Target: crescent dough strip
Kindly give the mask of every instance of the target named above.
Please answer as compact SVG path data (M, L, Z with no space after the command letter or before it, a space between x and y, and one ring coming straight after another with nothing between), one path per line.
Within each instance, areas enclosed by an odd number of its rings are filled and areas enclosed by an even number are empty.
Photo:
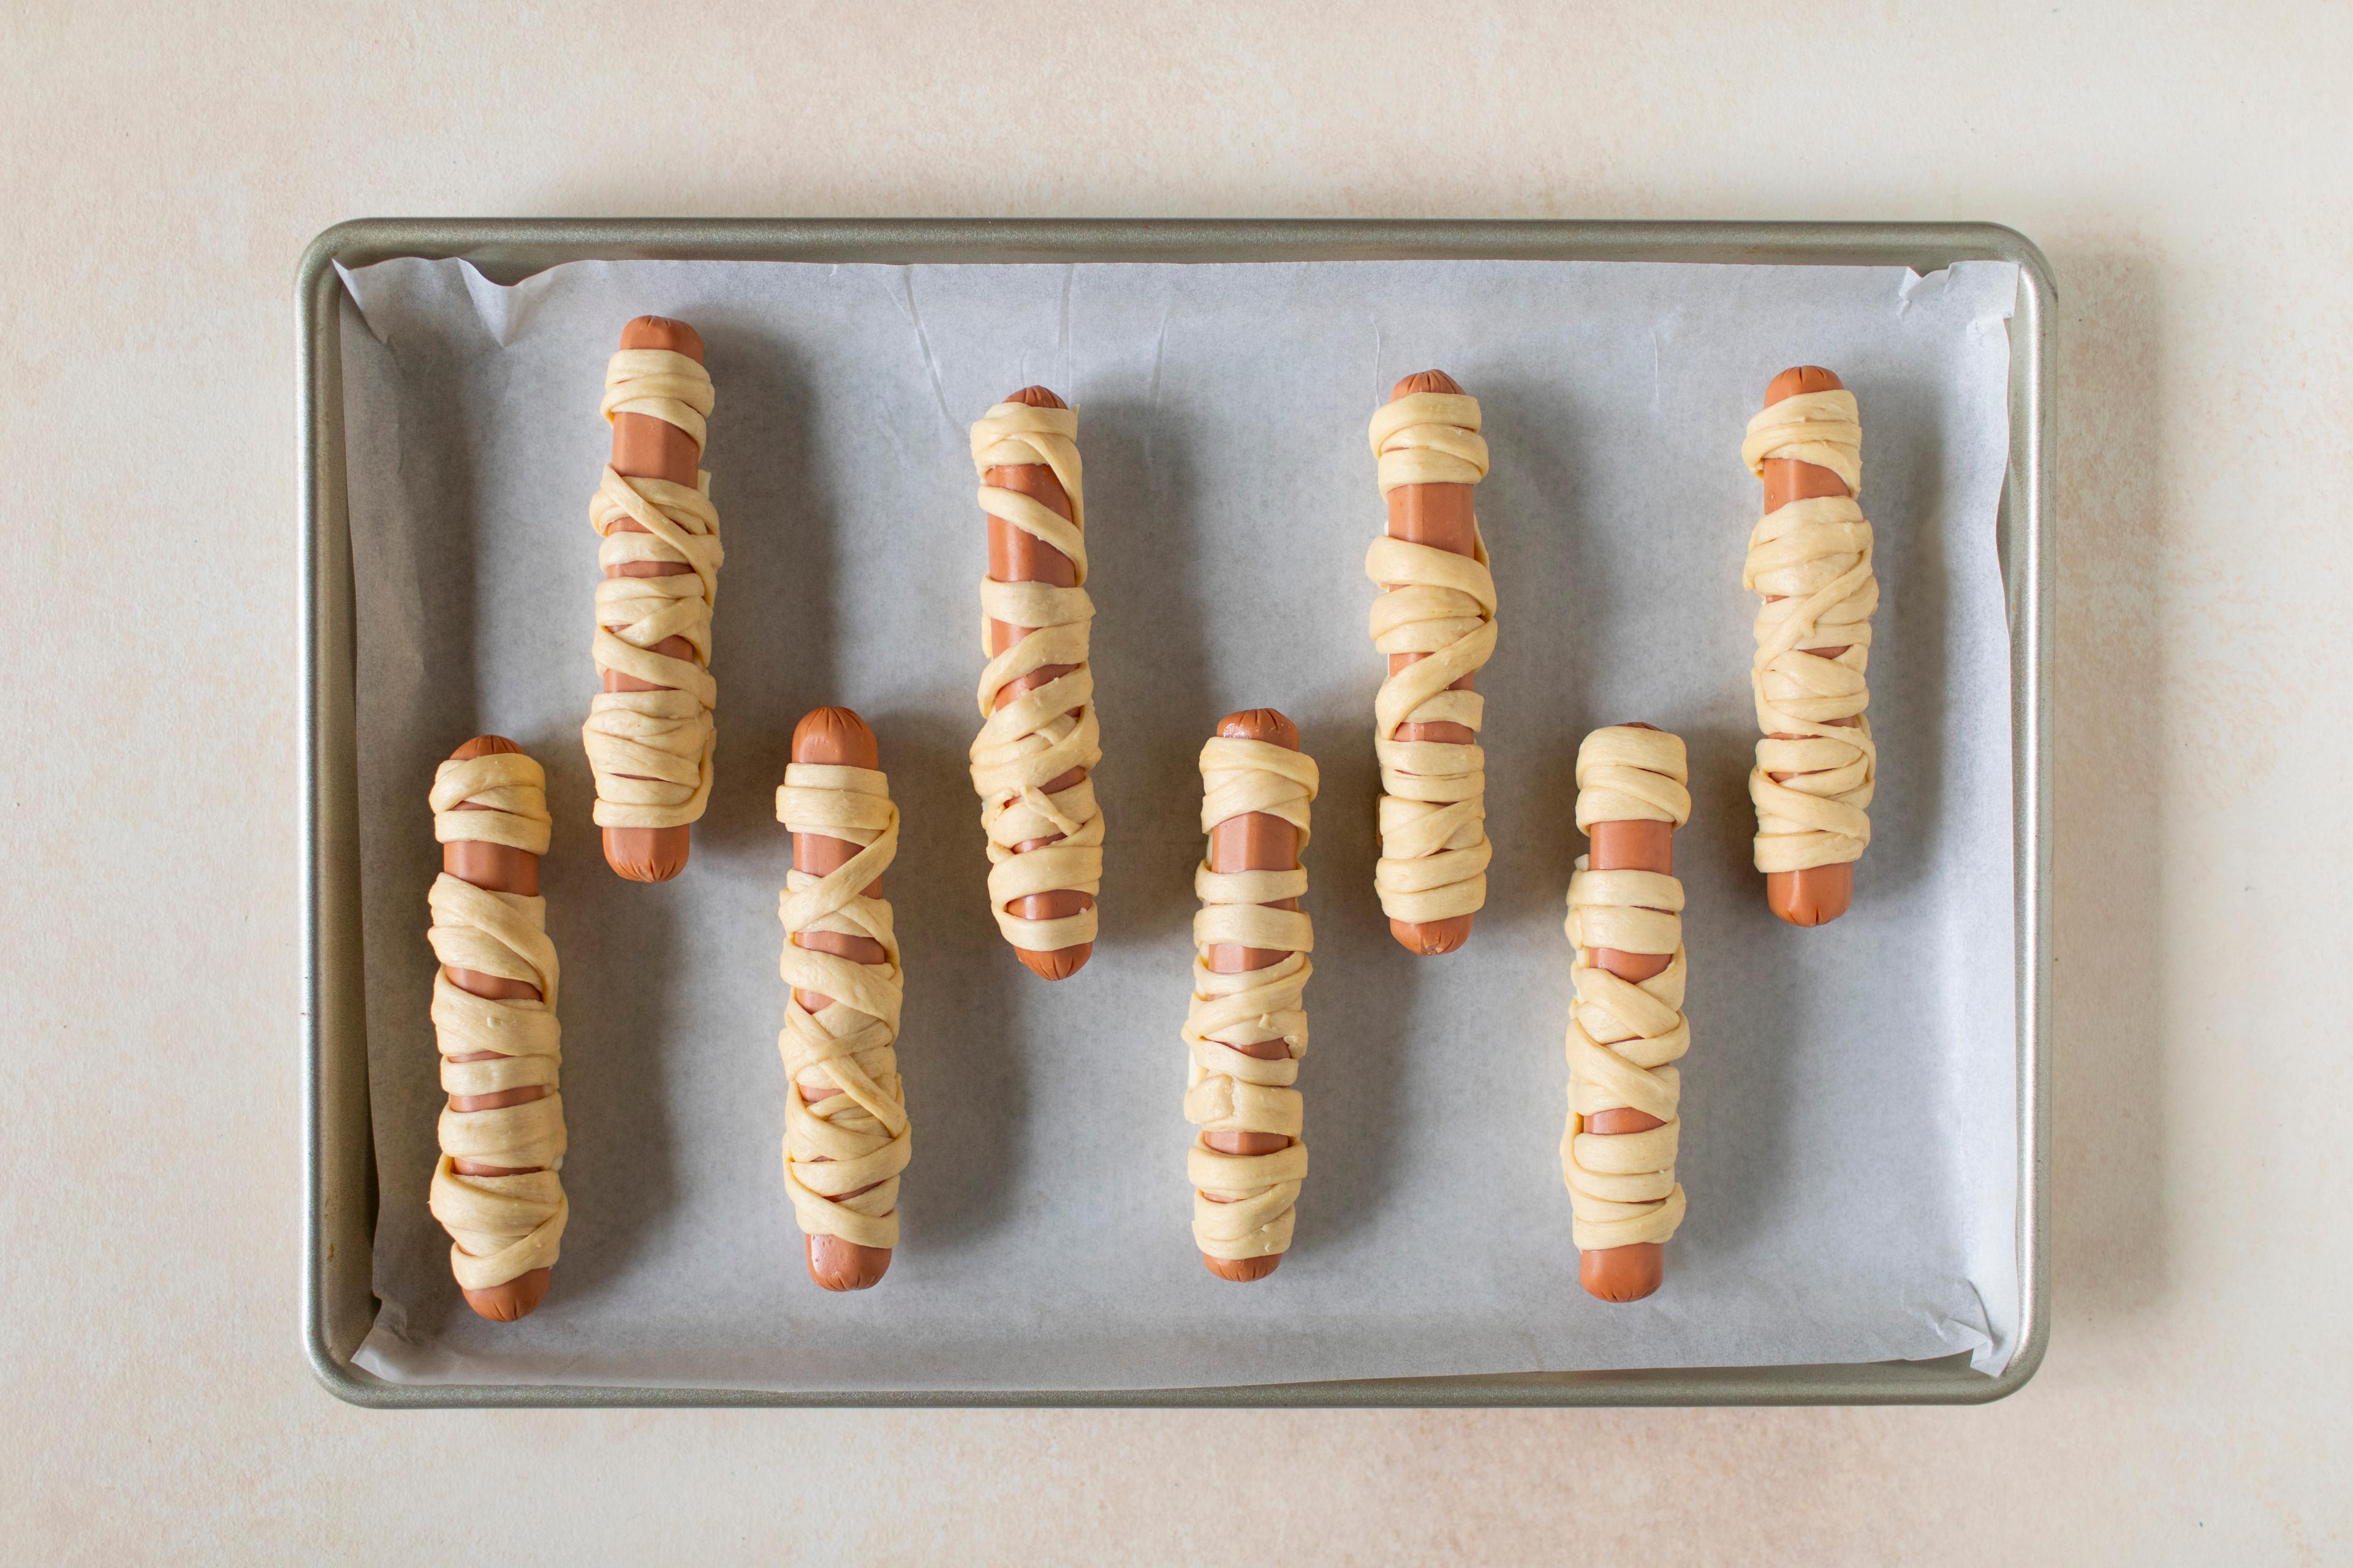
M599 568L646 562L685 564L689 574L651 577L611 576L598 582L593 655L599 670L619 672L667 689L598 693L582 734L597 788L594 819L599 826L657 828L691 825L703 815L712 784L716 687L708 668L717 573L723 560L717 513L710 500L710 474L700 470L694 489L659 479L622 477L607 464L590 505L590 522L600 538ZM670 350L622 350L609 360L602 410L608 421L622 412L659 417L687 433L701 449L715 391L702 364ZM652 651L671 637L684 637L692 648L691 661ZM616 530L624 519L638 523L646 532Z
M551 841L552 824L544 798L543 772L536 762L519 752L488 754L469 760L446 760L439 763L428 795L437 842L479 841L508 846L533 855L544 855Z
M1689 1026L1682 1011L1688 969L1681 935L1682 885L1671 875L1649 871L1593 871L1581 855L1570 880L1566 931L1577 950L1572 973L1577 996L1567 1035L1569 1113L1561 1146L1562 1171L1571 1197L1574 1243L1580 1251L1668 1240L1683 1216L1686 1200L1673 1172L1680 1127L1678 1060L1689 1047ZM1581 743L1577 763L1578 827L1604 821L1649 820L1685 824L1691 812L1684 744L1672 734L1626 726L1597 729ZM1664 972L1637 985L1593 964L1595 948L1672 957ZM1640 1110L1664 1124L1648 1131L1601 1135L1583 1132L1583 1118L1622 1107Z
M1185 1115L1205 1131L1252 1131L1290 1137L1290 1146L1261 1155L1229 1154L1210 1147L1198 1134L1188 1152L1188 1175L1196 1189L1193 1231L1199 1251L1211 1258L1240 1259L1282 1253L1292 1241L1297 1196L1307 1169L1302 1097L1293 1086L1309 1039L1303 989L1312 973L1313 926L1306 912L1262 907L1270 901L1303 896L1308 882L1304 869L1217 873L1203 861L1195 879L1203 908L1195 915L1193 988L1182 1033L1190 1052ZM1205 789L1201 827L1206 835L1228 818L1259 811L1294 825L1303 851L1309 837L1309 805L1318 788L1318 769L1304 753L1261 741L1213 736L1199 753ZM1224 942L1288 953L1266 969L1220 974L1208 968L1208 949ZM1288 1055L1267 1060L1232 1047L1282 1042Z
M549 1091L541 1099L504 1109L462 1111L444 1108L437 1128L441 1152L431 1181L427 1207L452 1237L451 1266L458 1283L467 1290L488 1289L556 1261L569 1207L557 1175L565 1148L558 1070L557 959L544 931L545 900L483 889L444 872L429 889L430 943L439 962L431 1006L445 1093L467 1097L540 1085ZM438 841L480 840L542 853L549 843L550 825L541 764L517 752L439 763L430 795ZM473 995L450 981L453 966L523 982L537 987L544 1000L497 1000ZM452 1163L459 1158L527 1173L503 1176L461 1175Z
M813 1014L788 990L779 1047L789 1082L783 1154L785 1184L803 1233L830 1235L870 1248L897 1247L899 1177L911 1157L910 1131L894 1048L901 1016L902 973L890 902L863 895L896 858L900 816L882 772L856 767L790 763L776 796L776 817L795 833L818 834L864 846L848 863L822 877L794 868L779 899L779 914L786 934L779 968L786 984L832 999L831 1005ZM798 946L793 939L811 931L869 938L881 945L885 962L871 965ZM808 1089L840 1090L812 1104L803 1095Z
M1831 469L1846 483L1850 495L1793 500L1761 519L1751 534L1743 584L1767 597L1756 618L1752 688L1761 738L1748 784L1759 821L1753 856L1760 872L1791 871L1858 860L1870 839L1868 807L1875 786L1876 748L1864 710L1870 699L1865 676L1878 587L1873 569L1873 531L1852 494L1859 491L1861 435L1856 400L1850 390L1793 395L1750 419L1742 458L1759 477L1767 459L1795 459ZM1842 646L1845 651L1829 659L1805 650Z
M1483 906L1491 847L1484 829L1482 749L1474 743L1398 740L1396 731L1404 723L1455 722L1478 731L1484 701L1477 692L1447 689L1487 663L1496 645L1495 593L1486 549L1473 520L1473 553L1470 557L1388 536L1375 540L1366 556L1366 574L1386 590L1371 606L1369 633L1383 655L1413 652L1427 656L1387 676L1376 698L1376 745L1384 791L1377 808L1383 854L1376 866L1376 886L1384 912L1392 920L1427 923L1476 911ZM1382 494L1407 483L1480 483L1489 464L1477 399L1462 394L1421 393L1395 399L1375 413L1369 430Z
M1093 942L1099 912L1093 906L1064 918L1033 921L1008 912L1014 900L1060 890L1099 893L1104 827L1091 774L1102 757L1089 656L1089 623L1095 611L1082 587L1087 579L1082 480L1075 411L1008 402L997 405L970 427L970 452L977 474L997 467L1046 464L1060 482L1073 516L1066 521L1030 497L983 484L977 497L984 511L1040 540L1072 561L1078 586L981 581L982 647L988 659L976 690L983 726L969 750L970 769L992 863L988 884L993 911L1005 940L1024 951L1049 952ZM1050 664L1077 667L997 708L997 697L1006 686ZM988 656L988 621L1034 628L998 655ZM1076 767L1090 775L1050 795L1043 786ZM1059 840L1022 853L1015 846L1060 835Z

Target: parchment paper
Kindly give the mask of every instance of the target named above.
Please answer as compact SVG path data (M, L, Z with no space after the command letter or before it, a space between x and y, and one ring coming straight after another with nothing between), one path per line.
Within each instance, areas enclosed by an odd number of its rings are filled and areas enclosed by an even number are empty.
M359 1360L387 1379L831 1389L1178 1386L1577 1368L2009 1357L2019 1313L2008 646L1996 547L2014 271L1498 263L979 267L574 264L501 289L459 262L399 261L352 273L343 341L358 638L370 1079L381 1192L374 1278L385 1305ZM514 1326L484 1324L462 1306L426 1203L438 1109L425 894L438 862L425 795L436 762L479 731L512 736L547 766L556 830L543 881L561 962L570 1226L548 1304ZM982 835L968 783L984 536L964 432L991 401L1039 380L1082 411L1108 836L1102 940L1080 977L1050 986L1019 969L987 914ZM782 1185L777 894L790 849L772 806L797 717L818 703L853 704L875 724L905 829L890 884L909 969L901 1052L914 1130L900 1249L881 1288L845 1299L811 1286ZM1317 943L1303 1084L1311 1161L1293 1247L1271 1280L1242 1289L1209 1277L1190 1243L1181 1096L1201 742L1223 711L1262 704L1290 712L1324 772L1309 860ZM1486 670L1491 898L1461 954L1416 962L1392 944L1373 894L1372 650L1362 558L1383 517L1364 427L1395 377L1438 364L1482 398L1494 467L1477 500L1500 582L1501 648ZM1832 364L1859 393L1883 595L1870 677L1883 770L1853 913L1819 932L1777 922L1748 863L1751 615L1739 568L1760 493L1737 448L1769 376L1796 362ZM1693 973L1680 1173L1691 1202L1660 1294L1622 1307L1581 1293L1561 1175L1574 752L1589 727L1641 717L1689 742L1695 816L1676 844ZM597 679L589 654L596 547L586 512L609 439L596 404L620 324L646 311L696 322L719 390L707 457L727 548L716 615L717 784L684 877L660 888L623 883L602 864L578 730Z

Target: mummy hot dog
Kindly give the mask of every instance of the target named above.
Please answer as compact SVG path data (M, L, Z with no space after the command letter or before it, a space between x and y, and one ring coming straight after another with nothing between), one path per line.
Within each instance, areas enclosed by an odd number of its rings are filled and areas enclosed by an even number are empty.
M1365 570L1383 590L1370 612L1371 635L1389 667L1376 700L1376 742L1384 786L1377 815L1382 845L1375 882L1396 940L1420 955L1451 952L1465 943L1483 899L1491 848L1483 826L1483 752L1475 742L1483 710L1472 679L1495 648L1495 594L1472 493L1489 468L1478 404L1441 372L1430 371L1403 378L1371 422L1370 437L1388 514L1386 536L1373 542Z
M912 1149L894 1045L900 1021L902 977L891 907L881 895L881 877L896 855L900 826L872 731L849 709L822 707L804 717L793 734L792 761L777 795L777 817L793 832L795 862L778 908L786 933L780 970L790 989L779 1047L788 1078L784 1156L786 1186L804 1234L810 1278L831 1291L869 1288L884 1277L899 1236L896 1194Z
M683 322L645 316L628 323L608 367L602 409L612 426L612 454L589 509L592 525L602 539L594 656L604 685L582 733L597 787L594 818L602 827L607 860L618 874L640 881L665 881L681 872L689 858L690 825L702 816L712 787L715 688L709 668L716 574L723 560L717 519L700 462L713 395L699 333Z
M557 959L544 931L545 902L538 895L538 864L551 838L543 769L512 742L488 735L469 742L438 766L429 797L444 868L429 891L431 948L439 961L431 1007L448 1103L438 1122L441 1152L430 1184L429 1209L452 1237L451 1268L471 1308L488 1320L509 1321L533 1311L547 1292L569 1208L557 1174L566 1145L558 1089Z
M1569 1113L1561 1150L1584 1288L1601 1300L1630 1301L1654 1292L1662 1279L1662 1247L1681 1222L1686 1201L1673 1172L1679 1132L1679 1068L1691 1037L1682 1008L1687 967L1681 935L1682 886L1672 875L1672 835L1690 816L1685 752L1681 739L1639 723L1595 730L1577 754L1576 821L1590 837L1590 855L1577 858L1568 891L1567 933L1577 951L1573 971L1577 997L1566 1041L1570 1069Z
M1831 372L1806 365L1782 372L1768 387L1765 409L1750 420L1742 458L1764 482L1764 515L1752 533L1743 583L1765 597L1756 620L1752 685L1761 739L1749 785L1758 819L1754 864L1767 876L1767 903L1784 921L1816 926L1843 914L1852 902L1853 865L1870 840L1869 806L1875 785L1876 749L1864 711L1871 616L1878 602L1871 526L1859 509L1860 432L1856 400Z
M1301 1095L1293 1086L1308 1037L1302 994L1311 973L1312 923L1298 907L1308 879L1298 858L1309 837L1310 804L1317 789L1317 766L1300 752L1297 726L1279 712L1262 708L1226 716L1199 756L1205 788L1201 824L1209 839L1208 860L1197 870L1196 960L1192 994L1183 1032L1190 1055L1186 1116L1203 1129L1188 1154L1188 1173L1196 1190L1194 1234L1207 1268L1226 1279L1249 1282L1272 1273L1293 1236L1296 1199L1307 1168Z
M977 692L984 724L969 753L991 860L990 898L1000 930L1025 965L1050 981L1069 977L1088 961L1095 933L1104 826L1088 773L1102 758L1087 647L1092 606L1083 587L1087 574L1082 489L1076 414L1050 391L1035 385L1014 394L971 426L970 446L988 527L989 572L981 585L986 666Z

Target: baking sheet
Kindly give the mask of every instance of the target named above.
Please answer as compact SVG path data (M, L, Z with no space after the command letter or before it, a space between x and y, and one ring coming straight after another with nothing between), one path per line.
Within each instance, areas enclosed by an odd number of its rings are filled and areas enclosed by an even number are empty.
M1121 1388L1626 1366L1765 1364L2010 1353L2018 1315L2008 649L1993 524L2007 449L2009 264L1899 270L1547 263L879 268L781 264L575 263L502 289L459 262L398 261L346 275L364 318L343 333L358 650L371 1090L382 1189L375 1279L385 1307L358 1362L391 1380L837 1388ZM512 734L547 764L558 830L544 878L565 986L571 1226L550 1304L521 1325L482 1325L461 1305L424 1203L436 1106L422 899L435 866L423 796L435 761L478 729ZM997 395L1043 379L1079 405L1087 458L1108 843L1103 937L1082 977L1050 988L1018 970L995 932L963 754L973 727L981 536L963 428ZM835 1299L807 1285L780 1182L776 892L790 852L771 797L799 712L849 701L875 721L907 826L891 889L910 964L902 1055L917 1134L900 1254L879 1290ZM1765 913L1746 860L1749 601L1737 573L1757 489L1736 458L1741 426L1774 369L1830 362L1859 390L1883 584L1873 682L1884 771L1857 911L1825 932L1795 932ZM1208 1278L1190 1247L1180 1099L1199 740L1221 711L1266 702L1293 714L1324 772L1310 868L1319 941L1304 1088L1313 1163L1293 1250L1272 1280L1242 1290ZM1691 742L1696 816L1679 841L1694 974L1681 1174L1693 1201L1660 1296L1623 1308L1582 1296L1558 1173L1573 751L1587 728L1639 714ZM1482 396L1497 464L1479 500L1502 590L1502 646L1488 669L1492 894L1469 950L1418 963L1393 949L1372 894L1371 652L1360 560L1381 516L1362 426L1395 376L1438 363ZM607 437L594 405L618 322L649 310L697 321L720 389L708 461L729 542L717 623L719 783L687 877L660 889L619 883L601 866L576 730L596 678L586 649L596 554L585 511Z

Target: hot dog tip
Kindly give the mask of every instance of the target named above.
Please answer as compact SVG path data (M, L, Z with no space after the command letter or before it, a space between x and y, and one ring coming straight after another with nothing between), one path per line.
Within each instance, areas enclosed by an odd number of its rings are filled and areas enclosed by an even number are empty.
M887 1273L894 1252L890 1248L868 1247L835 1237L813 1235L804 1237L807 1271L812 1281L828 1291L844 1293L868 1289L880 1283Z
M451 753L451 761L469 761L481 756L499 754L522 754L523 749L512 740L494 734L478 735L464 742Z
M1806 394L1842 390L1843 383L1834 372L1820 366L1799 364L1779 372L1768 384L1764 399L1764 405L1768 407L1789 397Z
M1271 1276L1280 1266L1282 1255L1277 1254L1244 1259L1227 1259L1202 1254L1203 1262L1208 1270L1219 1279L1229 1282L1245 1283L1257 1281Z
M704 342L697 329L683 321L655 315L643 315L629 321L622 330L619 345L622 349L659 349L677 353L701 363L705 359Z
M685 835L685 830L607 827L603 831L603 846L608 866L617 875L630 881L650 884L670 881L683 871L691 853L673 840Z
M1276 709L1261 708L1235 711L1219 720L1215 733L1227 738L1260 740L1294 751L1301 748L1301 734L1296 723Z
M1767 874L1767 902L1773 913L1787 923L1804 928L1818 927L1838 919L1852 909L1853 891L1853 864L1844 864Z
M805 715L797 725L791 739L793 762L837 764L873 769L879 767L879 742L871 727L855 710L842 707L820 707Z
M1032 407L1060 410L1066 409L1070 406L1060 395L1043 385L1033 384L1016 391L1003 399L1005 403Z
M1435 921L1413 921L1393 919L1389 922L1390 934L1399 944L1419 956L1442 956L1461 950L1466 945L1473 929L1474 916L1461 915Z
M1656 1292L1663 1283L1663 1245L1657 1243L1639 1243L1607 1248L1588 1249L1579 1256L1579 1283L1588 1294L1600 1300L1620 1304L1640 1300Z
M1041 979L1050 982L1064 980L1075 975L1085 966L1092 955L1092 942L1060 949L1044 951L1018 948L1014 949L1017 959Z
M1409 374L1397 381L1390 394L1390 401L1419 394L1461 395L1463 389L1451 375L1440 370L1432 369Z
M484 1320L500 1322L512 1322L528 1315L545 1300L552 1282L552 1268L544 1267L531 1270L509 1282L484 1289L465 1289L461 1292L470 1308Z

